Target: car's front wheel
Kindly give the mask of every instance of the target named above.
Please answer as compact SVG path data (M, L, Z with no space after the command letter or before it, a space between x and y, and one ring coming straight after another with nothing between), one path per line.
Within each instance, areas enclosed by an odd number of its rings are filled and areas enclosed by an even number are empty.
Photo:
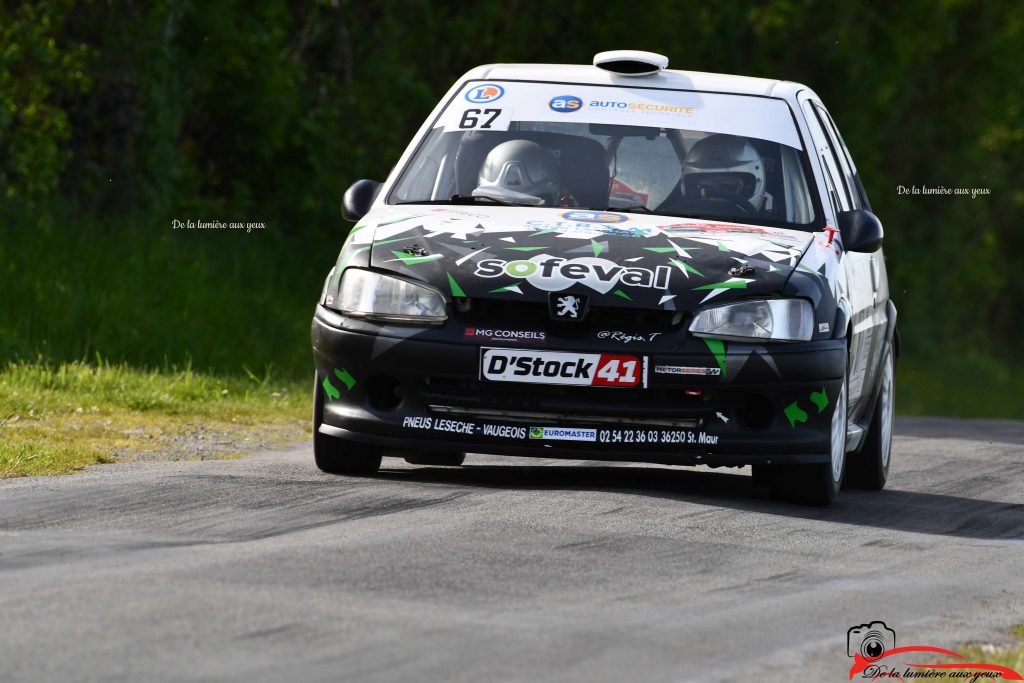
M773 488L776 494L793 501L812 505L827 506L837 497L842 486L846 465L846 459L848 396L847 389L848 381L845 372L830 424L829 462L784 466L775 473Z
M880 377L879 393L863 449L851 458L848 471L849 485L854 488L872 490L881 490L885 485L890 467L895 393L894 388L894 361L891 347L886 353Z
M372 474L379 469L382 459L381 449L367 444L343 440L320 432L320 425L322 425L325 400L321 376L316 372L314 386L314 401L312 421L313 433L313 446L315 462L318 468L326 473L355 475L360 474Z

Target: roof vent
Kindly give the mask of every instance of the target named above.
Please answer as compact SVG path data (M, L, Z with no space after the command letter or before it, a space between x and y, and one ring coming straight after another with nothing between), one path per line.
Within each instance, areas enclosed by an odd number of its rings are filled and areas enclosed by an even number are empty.
M630 50L616 50L597 53L593 59L593 65L610 72L625 76L646 76L655 74L666 68L669 60L666 56L650 52Z

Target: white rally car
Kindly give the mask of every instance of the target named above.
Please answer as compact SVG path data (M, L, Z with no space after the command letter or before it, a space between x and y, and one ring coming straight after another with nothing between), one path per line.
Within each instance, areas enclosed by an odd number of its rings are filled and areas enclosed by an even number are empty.
M385 183L358 180L345 195L345 214L354 222L316 307L312 330L315 366L314 447L317 466L331 473L376 471L383 455L401 455L411 462L458 465L467 451L529 456L744 466L784 495L816 503L830 503L843 484L878 489L886 482L891 450L896 310L889 297L879 220L873 215L854 163L830 116L812 89L793 82L668 70L666 57L649 53L623 51L599 54L592 66L496 65L477 67L458 80L425 122Z

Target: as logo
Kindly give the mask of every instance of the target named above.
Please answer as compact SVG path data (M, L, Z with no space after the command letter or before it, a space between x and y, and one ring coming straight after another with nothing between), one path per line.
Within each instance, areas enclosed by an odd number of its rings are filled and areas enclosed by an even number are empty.
M580 110L583 106L583 102L579 97L568 95L554 97L549 103L549 107L554 111L561 113L571 113Z
M495 84L482 84L469 89L465 96L466 100L473 103L485 103L492 102L502 97L504 93L504 89L499 85Z

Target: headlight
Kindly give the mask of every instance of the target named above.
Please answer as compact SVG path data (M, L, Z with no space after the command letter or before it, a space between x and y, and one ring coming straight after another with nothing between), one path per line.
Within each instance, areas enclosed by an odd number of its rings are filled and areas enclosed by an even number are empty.
M334 307L346 315L370 318L384 321L432 324L444 322L447 316L444 296L437 290L402 279L365 270L350 268L344 272L341 283L339 297Z
M811 303L802 299L775 299L769 300L747 301L723 305L703 310L698 313L690 327L690 332L698 336L743 340L752 339L765 339L785 341L806 341L811 339L814 317Z

